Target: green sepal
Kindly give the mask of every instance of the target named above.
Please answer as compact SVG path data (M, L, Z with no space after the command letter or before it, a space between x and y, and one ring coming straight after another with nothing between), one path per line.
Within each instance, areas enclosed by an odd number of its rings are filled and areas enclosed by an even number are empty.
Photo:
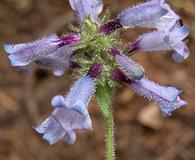
M92 22L89 17L86 17L84 21L84 25L88 32L91 33L96 33L97 29L97 25L96 27L95 23Z
M105 117L106 118L110 118L111 112L112 98L113 92L113 88L108 85L108 83L103 84L105 85L99 84L97 84L96 89L96 99L99 106L102 112Z

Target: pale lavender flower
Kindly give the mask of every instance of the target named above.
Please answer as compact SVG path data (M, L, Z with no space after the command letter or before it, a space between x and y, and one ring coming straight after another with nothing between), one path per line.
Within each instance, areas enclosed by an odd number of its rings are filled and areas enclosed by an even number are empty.
M97 19L97 17L101 12L103 8L103 4L102 0L69 0L69 2L72 8L75 12L80 23L82 24L84 20L85 16L90 16L90 18L94 21L98 20Z
M180 17L175 13L167 3L165 3L165 0L151 0L144 3L138 5L134 7L131 7L123 11L122 12L118 17L118 18L105 24L100 27L100 32L107 34L108 34L112 32L119 28L126 28L141 27L145 27L154 28L158 30L163 30L168 34L171 29L180 21Z
M161 30L162 31L157 31L146 33L138 37L138 39L133 43L128 46L130 49L130 53L134 51L163 51L174 50L173 59L178 62L181 62L188 57L190 53L188 49L188 48L183 41L189 34L189 30L188 26L185 25L181 26L178 25L170 31L169 35L166 34L165 31Z
M118 64L119 64L120 68L126 75L129 79L134 79L138 80L142 78L144 75L144 69L138 64L137 63L126 56L120 53L116 48L112 47L111 49L111 53L115 59Z
M59 38L56 34L52 34L52 35L30 43L25 43L12 45L6 44L4 46L5 51L10 54L8 57L9 58L12 65L13 66L24 66L28 65L36 60L37 60L40 58L46 57L51 54L57 52L58 49L63 46L67 46L72 45L79 42L80 40L80 36L76 34L72 34L68 36Z
M135 7L127 9L126 11L119 16L120 22L123 25L121 26L132 27L144 27L155 28L158 30L163 30L167 33L179 22L180 18L171 8L166 2L165 4L165 0L152 0L145 3L139 5ZM136 15L137 13L137 17Z
M94 92L95 88L95 84L94 80L90 77L89 76L85 76L76 81L72 88L71 88L69 94L64 97L59 95L54 97L52 100L52 105L54 108L54 110L50 117L46 119L43 123L35 128L35 130L39 133L44 134L43 138L49 142L49 144L53 144L60 140L64 140L71 144L75 142L76 138L75 130L92 130L92 125L90 117L87 109L89 101L91 98Z
M161 111L164 116L171 116L171 113L182 106L187 105L187 102L184 101L180 99L179 95L183 92L174 87L167 87L159 85L143 77L142 79L138 80L132 80L127 77L127 75L120 70L118 69L114 69L112 72L112 78L113 80L122 81L127 83L130 84L134 92L143 96L152 101L156 102L159 107Z
M133 90L137 93L151 100L155 101L160 108L161 111L163 115L167 116L171 116L172 111L173 111L181 107L182 106L187 105L187 103L185 101L181 100L179 96L182 92L182 91L177 89L174 87L169 87L161 86L145 78L140 79L142 80L136 81L131 81L130 83Z
M168 7L165 3L164 5L164 0L151 0L133 7L131 7L123 11L122 12L118 17L118 18L105 24L100 27L100 32L107 34L108 34L114 31L119 28L124 28L143 27L150 27L155 28L162 23L164 24L165 23L161 22L163 20L162 17L170 13L170 7Z
M135 27L147 27L159 20L160 18L168 13L168 11L162 4L161 0L153 0L143 3L131 8L129 8L122 12L119 16L120 23L124 28Z

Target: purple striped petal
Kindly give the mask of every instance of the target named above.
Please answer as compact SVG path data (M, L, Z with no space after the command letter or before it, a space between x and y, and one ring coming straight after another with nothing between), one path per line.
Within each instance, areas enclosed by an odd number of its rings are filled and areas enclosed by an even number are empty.
M147 27L153 25L157 21L163 16L167 14L168 14L168 10L163 6L160 0L153 0L146 2L131 8L129 8L122 12L119 16L120 23L124 28L141 27Z
M80 0L69 0L71 6L74 11L75 11L78 18L81 24L82 24L84 19L86 15L90 15L90 17L92 20L96 20L98 15L100 14L103 8L103 4L102 0L84 0L86 1Z
M141 80L137 81L131 81L130 84L133 90L137 93L151 100L155 101L160 108L161 112L166 116L170 116L173 111L181 107L182 106L187 104L186 102L180 99L179 95L180 95L182 91L177 89L173 87L167 87L161 86L153 82L148 80L149 79L142 78Z

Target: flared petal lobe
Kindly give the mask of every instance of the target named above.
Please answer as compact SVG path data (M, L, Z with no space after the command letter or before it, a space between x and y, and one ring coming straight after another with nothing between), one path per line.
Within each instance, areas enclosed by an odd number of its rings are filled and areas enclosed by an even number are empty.
M43 123L36 127L35 130L39 133L44 134L43 137L43 139L47 140L47 142L51 145L55 143L60 140L62 140L66 141L70 144L73 144L76 140L76 136L75 131L78 130L91 130L91 120L89 116L89 115L84 116L78 112L72 109L69 109L65 107L61 107L63 108L58 108L54 109L54 110L50 117L46 119Z
M92 20L96 20L98 15L100 14L103 8L103 4L102 0L84 0L86 1L82 0L69 0L70 4L72 8L76 13L78 19L81 24L83 23L85 16L89 15Z
M75 130L92 130L92 125L90 117L87 109L89 101L92 96L94 92L95 88L94 80L88 76L84 77L83 77L76 81L67 96L59 96L61 95L55 96L52 100L52 105L54 108L54 110L50 117L46 119L43 123L35 128L35 130L39 133L44 134L43 137L45 139L50 143L48 144L53 144L60 140L64 140L71 144L75 142L76 138Z
M164 15L154 23L147 27L157 28L155 29L159 30L163 30L167 33L171 31L169 30L172 30L175 26L176 25L179 23L180 19L180 17L173 11L169 5L170 4L165 3L165 0L160 0L160 3L163 8L167 10L167 14Z
M131 81L130 84L133 90L137 93L147 98L156 102L164 116L170 116L173 111L181 107L182 106L187 104L186 102L180 99L179 95L180 95L182 91L177 89L173 87L167 87L161 86L145 78L140 79L142 80L136 81Z

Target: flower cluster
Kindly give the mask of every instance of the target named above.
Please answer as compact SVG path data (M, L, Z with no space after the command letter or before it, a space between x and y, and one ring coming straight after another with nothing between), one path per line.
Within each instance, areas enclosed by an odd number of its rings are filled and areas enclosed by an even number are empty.
M72 27L70 34L63 35L59 37L55 33L49 36L33 42L17 44L5 44L4 48L7 53L12 66L23 68L29 67L30 64L34 63L42 67L52 70L55 76L61 76L67 69L72 69L78 79L73 85L66 96L57 95L53 98L51 103L54 109L49 118L35 128L37 132L43 134L43 138L49 142L49 144L53 144L60 140L64 140L71 144L75 142L76 138L75 130L92 130L92 123L87 109L88 104L98 85L102 85L107 84L111 89L118 83L125 83L129 85L133 91L155 102L159 107L163 115L168 116L176 109L188 103L180 99L179 95L183 92L174 87L168 87L159 85L147 79L144 73L144 69L129 57L140 51L173 51L172 59L177 62L181 62L189 56L189 50L183 40L188 36L189 32L188 26L183 24L180 18L164 0L149 0L146 2L127 9L121 12L116 19L110 20L107 13L102 19L97 18L103 8L103 4L102 0L69 0L71 6L75 13L81 27ZM142 27L153 28L152 32L146 33L138 37L134 42L123 45L116 33L119 29L135 27Z

